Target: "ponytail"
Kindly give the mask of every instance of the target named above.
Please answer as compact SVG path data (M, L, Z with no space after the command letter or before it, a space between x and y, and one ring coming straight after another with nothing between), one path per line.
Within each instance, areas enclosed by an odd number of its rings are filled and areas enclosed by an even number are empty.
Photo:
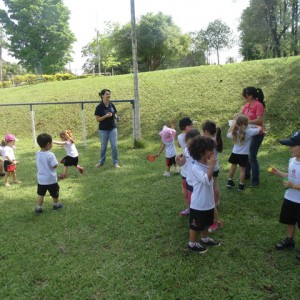
M223 141L221 135L221 130L218 126L216 129L216 149L220 154L223 150Z

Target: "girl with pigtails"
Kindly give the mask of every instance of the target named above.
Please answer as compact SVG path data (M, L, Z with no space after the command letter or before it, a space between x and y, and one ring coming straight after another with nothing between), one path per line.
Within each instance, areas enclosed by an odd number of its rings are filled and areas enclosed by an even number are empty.
M60 135L61 141L53 141L53 144L56 144L64 147L66 151L67 155L60 162L64 164L64 167L63 172L59 177L60 179L64 179L67 177L68 167L70 166L74 166L82 175L84 172L84 168L79 165L78 163L79 159L78 156L78 152L75 145L75 141L70 130L65 130L60 133Z
M244 187L246 167L248 163L249 159L250 144L252 137L257 135L261 133L262 129L259 125L253 125L249 126L249 119L246 115L240 114L230 127L227 134L228 138L232 139L234 144L233 149L228 161L231 165L228 176L227 187L232 189L235 185L233 179L238 164L240 167L240 179L238 187L238 191L243 191Z

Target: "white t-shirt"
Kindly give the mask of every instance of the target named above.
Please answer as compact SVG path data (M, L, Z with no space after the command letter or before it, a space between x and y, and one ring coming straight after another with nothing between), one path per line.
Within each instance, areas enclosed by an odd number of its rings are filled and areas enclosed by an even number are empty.
M192 167L191 177L192 181L193 191L191 198L190 208L201 211L204 211L212 209L215 207L213 187L213 178L209 181L207 174L208 166L195 161Z
M172 142L168 142L164 141L163 142L165 146L166 158L170 158L176 156L176 149L175 145L174 140Z
M178 140L178 142L180 146L183 150L186 148L185 137L185 133L180 133L182 134L179 134L177 138Z
M0 146L0 158L3 157L3 151L4 147L2 146Z
M57 182L57 175L56 168L53 168L58 165L58 162L53 152L49 151L38 151L36 155L37 175L37 179L39 184L44 185L48 185L53 184Z
M294 157L289 160L288 173L288 180L293 183L299 185L300 183L300 162L295 160L297 159ZM288 188L286 191L284 196L285 198L286 199L300 204L300 190L295 189L291 188Z
M67 153L67 156L74 157L78 157L78 152L76 148L75 144L69 141L67 141L67 142L64 146L65 149Z
M245 134L245 138L242 144L239 143L239 141L236 141L233 148L232 153L237 154L249 155L250 147L251 140L252 136L258 135L260 131L260 128L255 127L247 127ZM227 133L227 138L233 139L232 132L228 132L230 133Z
M3 159L4 161L8 160L7 157L11 160L13 161L15 160L15 156L13 148L10 146L5 146L3 149L2 153L3 155Z
M181 168L181 173L186 179L187 183L191 186L192 186L191 176L192 168L194 161L194 160L191 156L188 150L188 148L185 148L184 153L186 161L186 162Z

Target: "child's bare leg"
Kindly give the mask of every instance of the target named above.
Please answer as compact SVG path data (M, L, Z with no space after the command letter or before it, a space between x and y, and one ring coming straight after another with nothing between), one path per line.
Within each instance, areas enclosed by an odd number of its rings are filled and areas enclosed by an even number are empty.
M53 204L57 204L59 200L58 196L57 198L52 198L53 200Z
M10 186L9 182L10 172L5 172L5 186Z
M64 166L63 173L64 174L67 176L68 168L67 166Z
M295 232L295 225L287 225L287 237L292 238L294 238Z
M240 184L244 184L245 180L245 176L246 168L244 167L240 167Z
M228 178L232 179L234 175L237 168L237 165L231 164L231 166L228 174Z
M38 195L37 201L37 205L38 207L42 207L44 200L44 196Z
M188 198L188 190L184 187L182 185L182 195L184 200L188 207L190 206L190 204Z
M197 242L196 241L197 235L197 231L190 229L189 234L189 241L193 243Z
M215 206L214 211L214 223L218 223L219 220L219 216L217 208Z
M170 166L166 166L166 172L170 172Z
M216 207L218 204L219 206L219 192L218 181L218 177L213 177L214 181L213 185L214 195L214 199Z
M202 231L201 232L201 239L205 239L208 238L209 234L208 231L208 227L206 228Z

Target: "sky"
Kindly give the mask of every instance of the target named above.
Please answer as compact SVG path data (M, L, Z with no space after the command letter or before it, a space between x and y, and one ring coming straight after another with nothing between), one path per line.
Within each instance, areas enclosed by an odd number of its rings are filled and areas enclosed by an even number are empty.
M161 12L166 15L170 15L176 25L180 27L183 33L205 29L209 23L219 18L230 27L237 37L237 28L242 11L249 5L249 0L135 0L135 10L136 22L138 22L140 17L149 12L157 13ZM80 74L82 66L85 60L81 56L81 49L96 37L96 28L101 33L103 32L106 20L123 24L131 21L131 0L63 0L64 4L68 7L71 13L69 25L77 40L73 46L73 60L68 67L75 73ZM221 63L224 63L227 57L231 56L239 60L238 51L238 47L235 47L231 50L222 51L220 58ZM5 51L4 58L11 61ZM3 8L3 1L0 0L0 8Z

